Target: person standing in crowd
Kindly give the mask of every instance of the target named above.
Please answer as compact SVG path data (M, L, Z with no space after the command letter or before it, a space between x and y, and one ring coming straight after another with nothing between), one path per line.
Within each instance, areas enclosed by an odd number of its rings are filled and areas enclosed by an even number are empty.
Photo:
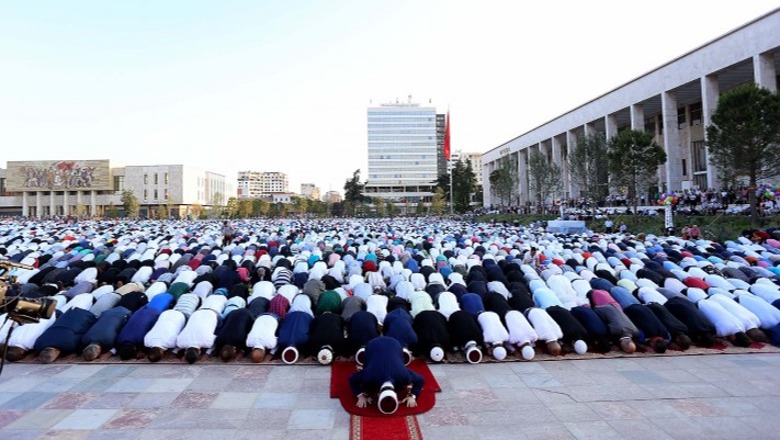
M606 219L604 223L605 231L605 233L609 234L613 232L613 228L614 222L608 217L606 217Z
M226 246L231 243L234 237L235 232L232 226L226 219L223 223L222 232L222 246Z

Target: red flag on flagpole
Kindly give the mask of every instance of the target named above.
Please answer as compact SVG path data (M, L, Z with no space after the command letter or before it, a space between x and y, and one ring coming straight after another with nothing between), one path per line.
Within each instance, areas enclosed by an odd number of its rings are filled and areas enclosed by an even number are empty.
M450 140L450 121L449 110L446 116L445 127L444 144L444 148L443 152L446 160L450 160L451 153Z

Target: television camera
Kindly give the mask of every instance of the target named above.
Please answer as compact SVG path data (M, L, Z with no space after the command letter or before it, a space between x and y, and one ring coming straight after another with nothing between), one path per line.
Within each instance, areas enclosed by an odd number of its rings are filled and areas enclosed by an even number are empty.
M32 266L27 265L6 260L0 260L0 312L8 312L8 319L20 324L35 323L40 321L40 319L47 319L53 316L56 306L56 301L50 298L30 298L24 297L19 294L9 298L7 293L17 286L16 276L10 274L13 269L23 269L32 270Z

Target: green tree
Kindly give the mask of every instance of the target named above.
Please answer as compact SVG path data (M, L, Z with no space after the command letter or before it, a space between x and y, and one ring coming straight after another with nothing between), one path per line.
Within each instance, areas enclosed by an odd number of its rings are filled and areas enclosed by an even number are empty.
M204 213L204 209L202 205L197 203L191 205L189 212L191 214L192 218L199 219L200 219L203 213Z
M375 197L371 199L377 216L380 217L384 216L385 210L385 201L383 198L379 197Z
M516 155L508 155L502 157L499 161L499 166L489 175L489 183L491 188L491 192L498 198L500 204L506 206L512 205L515 200L518 193L518 185L519 179Z
M156 213L156 217L159 219L164 219L168 218L168 214L167 212L166 205L160 204L161 205L157 205Z
M416 215L421 216L425 215L426 211L426 209L425 204L421 201L419 201L416 206Z
M140 206L139 202L137 198L132 191L126 190L122 192L121 198L121 202L124 210L127 217L134 218L138 217L139 213Z
M549 198L553 198L560 193L562 182L562 173L560 167L551 161L548 157L537 151L533 151L530 156L529 163L529 180L531 193L535 196L537 204L540 209Z
M712 124L707 127L707 145L709 149L711 164L717 167L725 181L735 181L738 176L747 177L749 185L749 198L752 225L756 224L758 217L756 202L756 186L760 180L772 178L780 175L780 94L771 92L752 83L748 83L730 90L720 96L717 108L712 116Z
M86 215L87 211L87 207L83 204L80 204L75 206L74 213L76 217L80 218Z
M346 202L341 201L343 202L336 202L330 205L330 214L335 217L340 217L344 216L347 212L347 207L345 206Z
M225 210L225 215L229 218L234 218L238 217L238 213L239 203L237 197L229 197Z
M248 218L251 216L253 209L253 205L252 200L248 199L243 199L238 202L238 216L241 218Z
M108 209L106 213L107 217L112 218L118 218L119 214L118 213L117 207L115 206L113 202L109 203Z
M212 217L217 218L222 217L224 199L224 195L219 192L215 192L212 197L211 203L212 207L211 212Z
M344 189L345 193L344 200L349 208L348 211L350 214L354 214L364 202L363 190L365 185L360 183L360 170L358 169L353 172L353 176L345 182Z
M447 202L444 195L444 191L440 187L436 187L431 203L431 210L434 214L438 215L442 215L446 210Z
M291 201L293 211L300 215L305 214L307 209L308 203L308 199L302 197L296 196L292 196Z
M439 175L436 181L436 187L442 188L446 200L449 200L450 196L450 171L446 171Z
M252 215L256 217L267 216L270 207L268 202L262 199L253 199L252 202Z
M644 191L655 177L659 166L667 161L666 152L653 140L653 135L645 131L633 130L624 130L610 140L608 152L608 159L610 174L615 186L627 188L628 196L633 205L633 212L637 212L638 198L638 191Z
M385 203L385 211L390 218L394 217L396 214L398 209L397 208L393 202L389 200L388 199Z
M608 147L604 133L595 133L585 136L578 137L576 145L571 152L568 158L569 169L573 183L579 188L580 194L585 196L592 202L604 200L609 193L608 182L609 177L608 158Z
M453 184L453 195L454 211L460 213L467 212L470 208L472 195L476 190L476 176L473 170L470 159L465 161L461 159L456 162L452 172L453 176L452 180Z
M309 206L307 212L314 214L318 216L326 216L329 212L329 208L328 203L324 202L320 200L309 200Z

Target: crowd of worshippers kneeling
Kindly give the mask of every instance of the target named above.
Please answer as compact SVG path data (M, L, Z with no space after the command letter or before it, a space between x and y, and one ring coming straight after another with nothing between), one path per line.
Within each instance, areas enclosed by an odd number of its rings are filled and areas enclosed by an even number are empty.
M195 363L205 354L214 355L229 363L242 353L256 364L274 356L291 365L307 355L326 365L338 357L353 358L361 364L363 347L381 334L395 339L403 346L407 364L415 355L436 362L459 359L478 364L485 354L499 361L512 357L531 361L539 350L555 357L565 353L608 352L616 347L624 352L686 350L693 345L711 347L720 337L737 346L780 341L780 292L774 272L761 272L752 253L776 265L780 251L769 244L733 242L725 246L712 242L695 243L670 236L644 242L623 236L564 237L541 234L532 247L519 242L485 246L475 243L465 259L461 248L393 247L394 251L357 244L353 250L307 251L270 256L267 242L244 248L237 242L225 246L201 246L177 253L166 247L145 250L146 259L125 257L107 247L99 264L85 264L85 259L47 267L34 257L35 271L14 270L23 282L14 293L29 297L51 297L57 301L56 316L13 328L6 348L8 361L20 361L34 351L41 362L49 363L65 355L79 354L89 362L110 351L123 360L146 358L154 363L170 352L182 353L186 362ZM186 265L157 264L174 256L188 256ZM3 316L2 341L13 324ZM77 249L79 255L96 255L96 249Z

